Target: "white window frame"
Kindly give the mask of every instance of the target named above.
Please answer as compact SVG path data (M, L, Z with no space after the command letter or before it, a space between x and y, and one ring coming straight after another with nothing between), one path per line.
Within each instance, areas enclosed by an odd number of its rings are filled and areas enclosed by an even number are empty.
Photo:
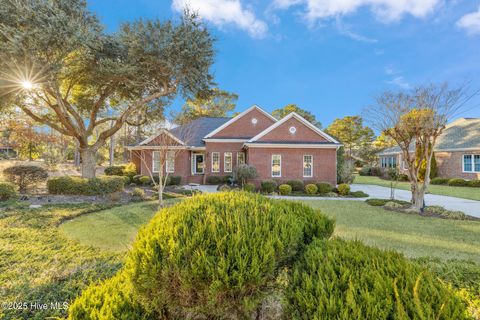
M480 171L480 170L478 171L475 170L475 156L480 157L480 155L478 154L462 154L462 173L479 173ZM471 160L471 169L470 171L466 171L465 168L465 158L466 156L470 156Z
M271 177L276 178L281 177L282 175L282 159L281 155L277 154L272 154L271 159ZM280 169L279 171L279 175L274 175L273 167L274 163L274 157L279 157L279 165Z
M174 173L175 171L175 151L167 151L166 158L166 173Z
M204 174L205 172L205 154L203 153L193 153L192 156L191 167L192 171L191 169L193 175L200 174ZM197 172L196 169L196 160L197 156L201 156L200 155L204 157L203 159L204 163L203 171L201 172Z
M237 166L241 164L247 164L246 163L246 156L245 152L237 152ZM239 158L239 156L243 156L243 160L242 163L240 163Z
M220 152L212 152L211 163L211 172L214 173L219 173L220 171ZM216 170L214 170L214 156L217 156L218 165L218 169Z
M232 152L225 152L224 155L224 172L227 173L231 173L233 169L233 157ZM231 157L230 158L229 166L227 168L227 157Z
M313 177L313 155L303 155L303 161L302 165L303 177ZM305 175L305 157L310 157L310 175Z
M160 151L153 151L152 154L152 172L154 173L158 173L160 168ZM157 157L154 155L158 155Z

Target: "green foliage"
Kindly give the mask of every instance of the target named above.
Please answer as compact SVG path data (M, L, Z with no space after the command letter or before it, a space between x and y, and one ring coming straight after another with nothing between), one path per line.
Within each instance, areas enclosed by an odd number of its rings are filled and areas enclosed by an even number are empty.
M468 181L468 186L471 187L480 187L480 180L472 180Z
M350 192L350 186L348 184L342 183L337 186L338 192L340 195L345 196L349 194Z
M108 176L114 176L112 175L119 176L123 176L123 171L124 173L125 166L106 166L104 170L104 174Z
M292 191L303 191L304 189L304 182L301 180L290 180L285 183L289 185L292 187Z
M132 198L133 198L137 200L141 200L145 199L146 195L144 190L140 188L134 188L132 191Z
M180 176L169 176L168 179L167 185L171 185L170 186L174 185L176 186L181 184L182 177Z
M447 185L450 179L448 178L447 178L435 177L437 178L433 178L430 183L434 185Z
M398 181L407 182L409 181L409 176L406 174L399 174L398 177Z
M278 188L279 194L282 195L287 195L291 194L292 190L292 189L291 185L287 184L281 184Z
M301 203L271 200L256 194L241 192L227 192L197 196L160 211L139 233L123 269L115 280L87 290L73 305L72 310L85 319L93 319L96 314L115 314L120 307L114 303L110 303L110 292L115 296L117 291L126 297L119 297L120 306L126 304L127 313L138 309L131 306L140 305L157 318L167 317L173 319L200 318L214 319L234 318L243 319L249 317L258 307L268 287L275 287L276 278L283 267L291 262L312 239L329 237L333 231L333 222L312 208Z
M40 167L33 165L17 165L4 169L3 174L8 181L18 186L21 193L25 192L29 189L44 181L48 178L48 174L46 170Z
M238 182L239 182L241 186L242 186L250 180L256 178L258 175L256 168L252 166L246 164L243 164L236 166L233 171L233 179Z
M264 193L270 193L274 192L277 188L277 182L274 180L265 180L261 182L261 191Z
M231 191L232 189L229 185L223 184L225 185L221 185L218 187L218 191L224 192Z
M112 176L107 176L88 179L77 177L64 176L60 177L56 177L50 178L47 182L47 187L50 194L79 195L102 195L116 192L123 191L125 181L124 177Z
M361 198L368 197L369 195L362 191L356 191L354 192L350 192L349 195L351 197L357 198Z
M256 188L254 184L252 183L247 183L243 185L243 190L249 192L255 192Z
M16 189L14 185L10 183L6 183L0 182L0 201L6 201L15 198L17 195Z
M176 117L174 122L181 125L186 124L200 117L225 117L235 109L238 96L237 94L228 92L217 88L197 93L194 99L188 99L182 107L180 112Z
M228 182L228 177L230 176L208 176L206 180L207 184L213 185L217 185L219 184Z
M380 250L366 246L357 241L329 240L317 240L310 244L302 257L295 264L286 295L288 303L288 319L295 319L445 319L468 319L464 302L449 288L428 271L411 262L398 253Z
M334 121L325 131L329 134L337 138L345 147L347 154L350 160L354 151L364 147L370 146L374 139L375 135L372 129L366 126L363 126L363 120L361 116L347 116L340 119L335 119Z
M425 208L424 214L437 216L448 219L461 220L465 220L468 218L466 214L460 211L452 211L444 208L440 206L429 206Z
M326 182L320 182L316 184L316 185L318 189L318 193L321 194L325 194L331 192L333 188L330 183Z
M308 194L313 195L317 193L318 191L318 187L314 184L307 184L305 187L305 192Z
M449 186L467 186L468 184L469 183L465 180L460 178L453 178L449 180L448 183Z
M316 119L315 115L310 112L299 107L295 104L290 104L288 105L287 105L282 108L276 109L272 111L272 115L279 120L291 113L294 112L298 114L317 127L321 129L322 126L320 122Z
M373 206L383 206L388 202L394 202L402 205L404 206L409 205L412 203L405 201L399 200L383 199L379 199L374 198L370 199L367 199L365 202L370 205Z
M416 160L415 165L418 166L418 163L419 159L423 159L418 172L418 177L421 182L425 179L426 167L426 159L424 159L424 154L423 156L424 149L421 145L417 145L416 150ZM438 171L436 159L434 154L432 157L431 161L430 172L430 179L437 177Z
M148 176L142 175L144 176L140 176L138 179L139 184L144 185L148 185L152 184L152 179Z

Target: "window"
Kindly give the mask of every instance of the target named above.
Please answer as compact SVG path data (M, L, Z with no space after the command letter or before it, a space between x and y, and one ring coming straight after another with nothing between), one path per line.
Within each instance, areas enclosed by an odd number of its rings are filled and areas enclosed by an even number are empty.
M173 151L167 151L166 166L166 172L169 173L174 173L175 163L175 152Z
M281 177L281 155L272 155L272 164L271 168L272 172L272 177Z
M381 160L381 167L384 168L393 168L397 167L397 160L396 156L390 156L388 157L382 157Z
M480 172L480 155L464 155L463 158L463 171L466 172Z
M232 154L231 152L228 152L224 153L224 172L232 172Z
M192 174L203 174L204 172L204 154L202 154L194 153L192 157Z
M303 158L303 177L312 177L313 175L313 156L311 155L304 155Z
M211 171L215 173L221 172L220 171L220 153L218 152L212 152L212 156Z
M243 152L237 152L237 165L240 165L245 164L245 153Z
M160 152L158 151L153 151L152 158L152 171L155 172L159 172L160 164Z

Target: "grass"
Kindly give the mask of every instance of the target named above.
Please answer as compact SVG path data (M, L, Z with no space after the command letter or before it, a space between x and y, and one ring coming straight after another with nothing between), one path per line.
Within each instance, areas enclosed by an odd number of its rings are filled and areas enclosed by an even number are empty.
M448 196L480 201L480 188L466 187L457 187L441 185L429 185L429 192L432 194ZM381 179L379 177L371 176L362 176L356 175L354 182L356 184L366 184L382 186L390 188L390 181ZM399 182L395 188L405 190L410 190L410 182Z
M19 310L0 308L0 319L45 319L51 317L66 317L66 311L63 307L68 305L87 285L94 281L112 276L121 265L121 255L105 252L103 253L94 248L84 246L64 236L57 228L58 224L67 219L91 212L103 209L107 206L89 204L79 205L68 205L46 206L39 209L29 209L13 203L11 207L1 208L0 213L0 298L1 303L15 302L27 304L27 308ZM31 310L29 305L34 302L50 304L58 303L62 306L58 309Z
M454 259L472 260L480 264L480 222L472 221L449 220L436 218L432 218L384 210L379 207L373 207L363 202L344 201L332 200L328 201L314 200L304 200L304 202L320 209L324 213L336 219L335 235L347 239L358 239L368 245L399 251L412 258L425 257L436 257L443 260Z
M139 228L150 220L157 211L157 202L141 202L113 208L82 216L64 223L60 225L59 229L70 238L78 241L85 245L92 246L103 250L117 252L123 252L127 250L133 242ZM167 199L165 203L170 204L179 201L177 199Z

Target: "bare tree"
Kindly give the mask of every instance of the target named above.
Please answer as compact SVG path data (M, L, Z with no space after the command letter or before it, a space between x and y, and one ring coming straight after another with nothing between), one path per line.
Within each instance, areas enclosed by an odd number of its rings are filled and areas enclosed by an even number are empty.
M378 97L375 105L368 108L365 113L366 117L372 126L394 140L401 150L402 158L407 167L411 183L412 201L412 208L420 212L424 206L424 197L430 183L431 163L438 137L443 133L447 123L461 111L463 107L478 91L470 94L465 85L451 89L447 83L437 85L420 86L409 92L385 92ZM426 164L425 180L419 181L419 173L423 160ZM423 153L416 154L415 149L416 145L422 146Z

